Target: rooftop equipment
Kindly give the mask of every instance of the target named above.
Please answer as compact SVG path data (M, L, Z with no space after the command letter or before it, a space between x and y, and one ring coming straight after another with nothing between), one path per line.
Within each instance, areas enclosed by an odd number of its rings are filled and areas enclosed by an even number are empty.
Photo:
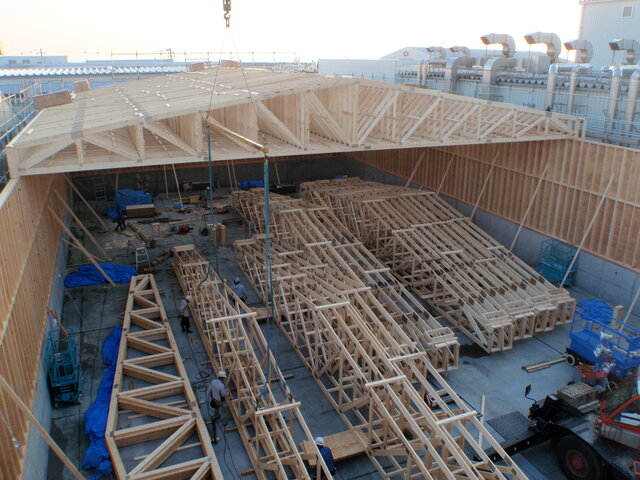
M628 39L613 39L608 43L611 50L615 52L624 50L626 53L625 60L625 64L630 65L635 63L637 58L640 54L640 43L634 40Z
M577 39L566 42L563 44L566 50L571 51L575 50L576 52L575 62L579 64L588 63L590 62L593 56L593 47L590 41L581 39Z
M497 81L497 72L516 67L516 60L512 57L515 53L515 41L509 34L501 34L491 33L480 37L481 41L486 45L498 44L502 45L502 49L503 57L497 57L491 58L485 62L483 69L483 77L482 82L484 86L494 85Z
M524 36L525 40L529 45L538 44L545 44L547 47L547 55L550 59L551 63L555 62L559 56L562 46L559 36L557 34L549 32L534 32Z

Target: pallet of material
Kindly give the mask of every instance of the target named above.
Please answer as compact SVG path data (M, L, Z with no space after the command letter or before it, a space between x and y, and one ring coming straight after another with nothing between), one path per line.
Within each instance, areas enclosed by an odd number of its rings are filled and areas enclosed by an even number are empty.
M146 217L152 217L156 215L155 208L155 204L144 204L142 205L130 205L126 206L126 213L127 217L131 218Z

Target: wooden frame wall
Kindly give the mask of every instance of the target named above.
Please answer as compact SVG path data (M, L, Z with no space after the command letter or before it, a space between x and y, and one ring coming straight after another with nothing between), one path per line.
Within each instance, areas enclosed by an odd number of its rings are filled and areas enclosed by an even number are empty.
M45 207L50 206L58 216L63 216L63 207L54 194L67 198L67 186L61 175L48 175L11 180L0 194L0 227L2 238L0 242L0 343L0 372L27 406L33 407L35 387L41 365L41 357L49 300L60 239L61 228ZM19 478L22 473L30 426L29 419L17 409L11 398L0 393L0 411L4 418L0 418L0 449L3 459L0 463L0 478ZM14 444L12 434L19 444Z
M357 152L350 155L355 160L405 179L409 178L420 156L426 154L412 178L413 183L436 191L442 183L441 193L471 205L478 203L479 208L492 214L519 224L532 198L541 175L546 170L542 183L524 223L525 227L573 245L579 244L612 175L613 179L605 200L584 245L583 250L640 273L640 244L637 240L640 228L640 151L590 141L569 139L488 145L477 145L394 151ZM480 198L480 192L495 158L496 162L484 193Z

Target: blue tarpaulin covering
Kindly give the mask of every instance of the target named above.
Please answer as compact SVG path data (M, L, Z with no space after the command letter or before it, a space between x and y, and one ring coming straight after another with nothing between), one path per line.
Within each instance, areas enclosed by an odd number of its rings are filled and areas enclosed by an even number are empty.
M85 414L85 425L84 432L89 438L90 444L85 453L82 466L85 469L95 469L96 473L92 476L91 480L96 480L102 477L111 475L113 470L109 454L107 450L104 438L113 384L122 329L122 326L116 326L103 343L103 361L108 367L105 371L95 400Z
M87 265L78 267L78 272L67 275L64 282L66 287L72 287L98 284L105 283L106 280L100 271L93 265ZM99 263L100 266L111 279L117 283L124 283L129 282L132 276L138 275L138 273L132 266L118 265L111 263Z
M241 190L247 190L251 188L264 188L264 182L261 180L243 180L238 184L238 188Z
M114 200L120 207L131 205L141 205L153 203L151 194L145 191L141 190L120 189L116 191Z
M119 208L114 206L108 206L106 209L105 213L107 217L113 220L117 219L119 216Z

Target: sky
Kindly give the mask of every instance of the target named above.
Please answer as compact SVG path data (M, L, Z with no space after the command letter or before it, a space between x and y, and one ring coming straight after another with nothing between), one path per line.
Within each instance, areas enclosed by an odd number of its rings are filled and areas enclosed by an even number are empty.
M516 39L517 50L530 50L523 38L524 34L537 31L556 32L564 42L577 37L580 12L578 0L331 0L232 0L231 28L225 29L221 0L110 0L106 1L62 0L58 2L32 0L12 3L10 18L5 16L0 28L0 37L5 55L36 54L41 48L45 55L67 55L73 60L109 58L111 54L159 52L170 48L175 52L225 52L211 54L211 59L225 58L237 59L237 52L253 52L256 60L272 60L275 53L278 60L293 60L294 56L305 62L325 58L377 58L407 46L421 47L462 45L472 48L484 48L479 39L483 33L508 33ZM242 53L241 58L247 61L251 55ZM542 51L545 47L537 46L532 49Z

